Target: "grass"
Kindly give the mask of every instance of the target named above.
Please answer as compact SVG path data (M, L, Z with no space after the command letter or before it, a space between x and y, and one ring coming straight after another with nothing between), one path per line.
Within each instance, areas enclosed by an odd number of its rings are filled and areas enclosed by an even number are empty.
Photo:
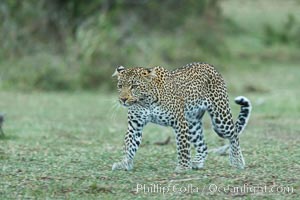
M241 68L228 68L224 75L229 87L231 102L236 95L245 95L251 99L254 107L250 122L245 132L240 139L247 167L242 171L234 169L229 166L227 156L221 156L210 153L204 169L197 171L190 171L180 174L174 173L176 162L176 150L174 137L171 129L150 125L145 128L143 141L135 159L134 170L129 172L119 171L111 172L111 165L120 159L124 134L126 129L126 109L118 106L116 102L117 96L100 93L32 93L0 92L0 105L1 111L6 113L6 120L3 128L6 135L0 139L0 195L1 199L128 199L186 198L197 199L244 197L250 199L256 197L271 199L275 198L284 199L295 199L299 196L300 184L300 151L299 147L300 133L299 122L300 104L297 98L300 94L299 89L300 68L292 65L288 67L277 64L269 64L267 68L249 64ZM225 143L211 130L209 119L205 115L205 134L209 149L217 147ZM255 193L249 191L245 193L234 191L233 187L243 187L245 184L248 188L261 187L267 187L266 192L258 188ZM172 139L168 145L158 146L154 142L165 140L169 135ZM136 189L144 184L150 192L152 185L152 193ZM232 103L232 109L236 117L239 107ZM169 191L162 195L162 188L170 186ZM281 190L286 192L270 192L271 188ZM161 188L161 192L155 191L153 184ZM215 192L215 186L220 187L219 191Z
M293 13L299 20L298 4L278 2L266 5L262 1L242 3L234 0L224 1L223 12L248 32L225 39L233 56L234 60L225 61L220 69L228 85L233 112L236 118L240 108L232 102L235 96L244 95L251 99L253 104L253 112L245 132L241 137L241 145L246 163L246 170L235 170L228 165L228 156L221 156L209 153L204 170L175 174L176 160L176 148L172 130L154 125L148 125L144 131L143 141L136 156L133 172L111 171L112 164L121 158L123 140L126 129L126 109L117 105L117 94L105 94L100 92L48 93L36 92L28 93L0 91L0 111L5 113L6 120L3 127L6 136L0 136L0 199L170 199L188 198L193 199L233 199L231 198L298 199L300 192L300 105L299 100L300 92L299 46L277 44L271 47L265 46L262 41L263 34L262 27L266 21L279 28L288 14ZM204 116L204 128L206 141L210 150L224 144L224 140L220 139L211 129L208 116ZM159 141L164 141L170 135L171 143L162 146L154 145ZM248 187L248 192L235 192L236 187ZM149 64L161 64L149 54ZM136 189L144 184L146 191ZM169 185L169 191L164 194L162 190L166 190ZM265 7L269 8L271 12L265 12ZM258 7L256 3L264 4ZM157 192L157 185L161 190ZM219 190L215 191L217 185Z

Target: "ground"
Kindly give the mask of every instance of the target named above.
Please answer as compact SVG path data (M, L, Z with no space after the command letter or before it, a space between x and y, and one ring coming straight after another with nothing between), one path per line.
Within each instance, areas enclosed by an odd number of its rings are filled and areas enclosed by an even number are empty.
M0 112L6 113L3 128L6 136L0 136L0 199L155 199L170 198L211 199L254 198L258 197L266 199L299 199L300 191L300 100L300 84L299 47L293 43L268 46L262 42L264 37L263 27L266 22L278 23L279 30L283 29L279 24L288 18L281 16L293 13L298 20L300 16L295 1L270 3L266 5L260 5L233 0L225 2L224 13L245 29L253 32L225 38L233 58L216 66L223 75L228 85L230 99L235 119L240 109L233 101L236 96L245 95L253 102L253 111L249 123L241 137L240 141L246 164L245 170L237 170L229 166L228 156L220 156L210 152L204 170L175 174L176 154L175 140L171 129L154 125L150 125L145 128L142 144L136 155L134 169L129 172L111 170L112 164L121 158L123 140L126 129L126 109L117 104L117 92L109 94L98 91L90 92L49 93L35 92L0 91ZM209 117L205 115L204 132L209 151L225 143L211 129ZM165 145L157 145L154 143L163 141L170 136L172 141ZM211 62L208 60L201 60L201 54L198 61ZM151 61L157 62L151 55ZM182 54L187 51L182 48Z
M150 125L145 128L142 144L137 154L133 171L128 172L111 170L112 164L120 159L124 135L126 130L126 108L118 106L116 92L112 94L105 94L100 92L50 93L38 93L0 92L0 111L7 113L3 128L6 136L0 138L0 195L1 199L45 198L54 199L62 198L73 199L129 199L137 198L152 199L167 197L179 198L186 197L197 199L221 198L244 197L250 198L254 195L265 198L296 199L300 192L300 150L299 146L300 136L300 103L298 98L300 94L299 86L300 68L296 65L283 66L276 64L271 64L267 67L259 67L254 66L241 67L237 73L235 68L228 67L223 73L230 91L231 105L236 118L239 107L232 102L236 95L245 95L253 102L253 112L248 125L241 138L241 145L246 163L246 170L237 170L229 166L228 156L221 156L209 153L205 168L198 171L190 171L180 174L174 173L176 162L175 140L171 129L154 125ZM210 128L209 116L205 115L205 136L210 150L225 143ZM154 145L159 141L165 140L169 135L172 140L166 145ZM241 191L244 186L249 191ZM236 187L241 187L238 192ZM146 190L141 189L144 185Z

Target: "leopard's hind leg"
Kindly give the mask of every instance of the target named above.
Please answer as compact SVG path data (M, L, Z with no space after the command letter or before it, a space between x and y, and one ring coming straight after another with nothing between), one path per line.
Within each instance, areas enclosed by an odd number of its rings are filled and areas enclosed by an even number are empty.
M202 118L204 114L205 111L201 111L195 116L190 118L188 122L189 124L189 130L190 140L193 145L194 145L196 152L194 159L192 161L192 168L195 169L200 169L204 167L204 163L206 159L208 153L207 151L207 147L204 140L203 130L202 123Z
M216 105L211 105L208 109L209 114L210 114L214 131L221 137L229 140L230 146L230 150L229 154L230 162L231 165L237 168L243 169L245 165L244 159L241 150L239 142L239 135L237 131L235 129L235 125L233 121L232 116L229 105L228 103L225 107L226 108Z

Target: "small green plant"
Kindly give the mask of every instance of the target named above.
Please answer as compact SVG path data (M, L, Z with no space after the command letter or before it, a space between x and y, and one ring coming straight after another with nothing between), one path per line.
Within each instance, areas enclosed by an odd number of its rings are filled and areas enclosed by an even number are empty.
M299 34L300 26L298 22L296 20L294 16L295 15L290 14L289 16L288 14L287 21L279 28L277 28L277 29L270 24L265 24L264 29L264 41L266 45L272 45L277 43L286 44L294 43L294 42L299 40ZM300 43L298 43L299 44L300 46Z

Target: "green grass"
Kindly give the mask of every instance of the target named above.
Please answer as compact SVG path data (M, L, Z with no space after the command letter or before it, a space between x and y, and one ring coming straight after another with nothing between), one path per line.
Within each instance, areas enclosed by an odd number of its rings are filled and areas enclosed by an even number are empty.
M286 21L289 14L293 14L298 21L300 19L299 6L299 2L295 0L289 0L284 2L279 0L263 0L265 1L260 0L243 2L238 0L228 0L222 2L222 10L224 15L228 16L238 24L244 29L251 32L255 35L262 34L262 30L264 24L270 23L276 27L276 28L280 28Z
M210 153L204 169L199 171L190 171L180 174L174 173L176 162L176 148L172 130L154 125L150 125L145 128L142 144L137 154L133 171L111 171L112 164L121 158L121 154L124 134L126 130L126 109L119 106L116 102L117 96L100 93L32 93L0 92L0 110L6 113L6 120L3 127L6 135L0 139L0 199L132 199L183 198L187 197L197 199L244 197L250 199L255 197L289 199L295 199L299 196L300 184L300 151L299 147L300 137L299 119L300 105L298 98L300 94L299 85L300 70L298 66L285 66L278 64L270 64L266 67L262 67L255 64L241 65L240 69L228 67L224 75L229 87L231 102L236 95L245 95L253 101L253 113L249 124L241 138L241 144L247 166L245 170L237 170L230 167L227 156L221 156ZM244 185L266 187L268 191L279 186L293 188L293 193L258 192L236 193L225 188L243 187ZM205 134L209 149L217 147L225 143L211 130L209 119L205 115ZM152 183L162 187L170 187L169 193L164 194L157 192L136 192L137 184L145 184L150 187ZM159 146L153 144L158 141L165 140L170 135L172 139L168 145ZM178 193L179 188L191 188L195 191L187 193ZM236 117L239 107L232 103L233 112ZM223 191L215 192L210 192L216 184Z
M217 66L222 73L228 85L233 112L236 118L240 108L233 103L234 96L246 95L253 102L253 112L248 125L240 141L246 163L246 170L237 170L229 167L228 156L221 156L209 153L204 170L175 174L176 152L175 140L171 129L149 124L144 131L143 141L136 156L133 172L111 171L112 164L121 158L123 140L126 129L126 109L118 106L116 93L106 94L99 92L49 93L0 92L0 111L5 113L6 120L3 128L6 135L0 137L0 199L170 199L188 198L195 199L230 199L234 198L297 199L300 193L300 101L300 88L299 47L293 44L276 44L270 47L263 44L263 25L270 22L276 29L281 27L291 12L299 22L299 5L293 2L265 1L246 2L242 4L235 0L222 3L224 14L243 28L245 32L225 38L228 47L233 59L224 61L216 59L221 65ZM220 139L211 129L209 118L205 115L204 131L208 148L212 149L224 145L224 140ZM139 183L149 187L155 183L161 188L169 186L169 193L135 191ZM151 65L164 64L159 52L156 56L149 53L137 58L136 63L142 63L145 58ZM266 186L267 191L239 193L232 191L234 187L242 187L247 184L249 188ZM181 47L181 41L175 42L176 49L173 53L179 57L186 53L187 61L192 53ZM270 192L271 188L282 187L293 189L293 193ZM155 40L155 45L168 40L152 38L141 46L147 46ZM158 146L153 143L165 140L169 135L172 139L168 145ZM193 191L178 193L179 188L190 190L192 185ZM214 192L214 186L218 186L220 191ZM201 61L211 62L214 59ZM34 65L37 59L32 59ZM169 48L166 42L165 48ZM168 54L173 51L167 50Z

